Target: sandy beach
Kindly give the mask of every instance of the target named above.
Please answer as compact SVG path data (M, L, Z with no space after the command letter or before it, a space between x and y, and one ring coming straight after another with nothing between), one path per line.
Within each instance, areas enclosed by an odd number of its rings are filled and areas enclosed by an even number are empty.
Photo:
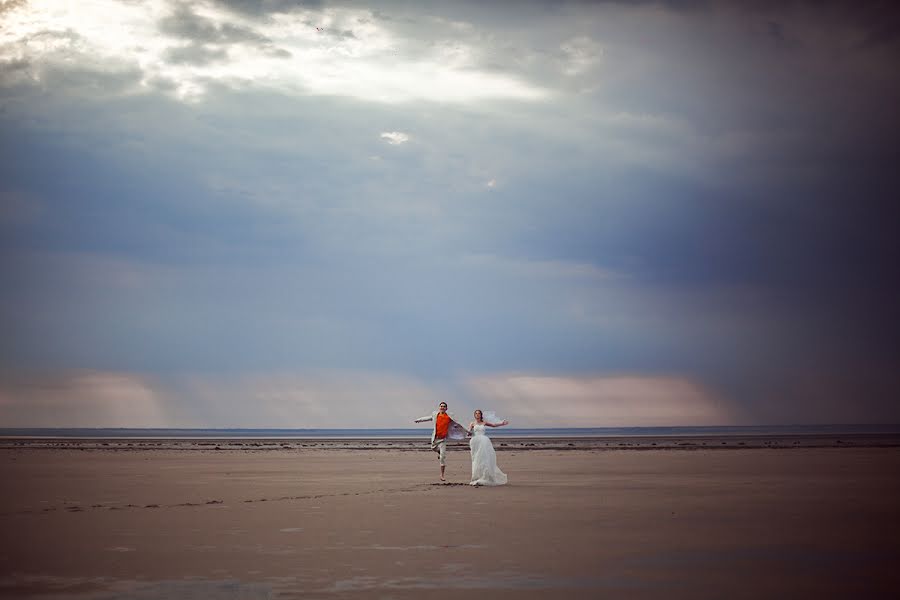
M103 599L108 598L448 598L475 591L496 598L756 598L761 597L816 598L893 597L900 586L900 448L861 443L854 447L798 447L790 440L725 450L699 445L634 449L567 442L508 441L497 457L511 484L498 488L468 487L468 455L465 445L454 446L448 457L448 485L437 482L437 462L424 441L330 442L195 441L73 440L4 441L0 448L0 466L7 488L0 500L0 520L5 541L0 552L0 595L13 598Z

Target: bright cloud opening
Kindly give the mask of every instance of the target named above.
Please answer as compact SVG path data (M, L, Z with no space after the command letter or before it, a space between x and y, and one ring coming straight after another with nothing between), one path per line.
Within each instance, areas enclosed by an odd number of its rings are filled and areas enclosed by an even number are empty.
M112 62L141 71L140 83L131 92L138 93L148 88L166 91L185 101L201 99L212 83L225 83L233 87L260 87L298 95L338 95L376 102L391 103L420 100L461 103L492 98L539 100L546 95L542 89L512 76L481 68L470 61L447 60L446 47L439 44L428 52L412 51L407 56L397 50L408 45L402 35L389 29L367 10L332 7L319 10L297 9L259 21L205 1L179 7L160 1L128 3L105 0L66 4L51 0L35 0L7 9L0 22L0 61L27 61L37 80L43 68L107 66ZM457 54L469 56L465 48L457 48ZM321 30L311 23L325 24Z
M402 144L406 142L410 139L408 135L401 132L394 131L392 132L384 132L380 134L380 138L387 140L388 143L392 145L398 145Z

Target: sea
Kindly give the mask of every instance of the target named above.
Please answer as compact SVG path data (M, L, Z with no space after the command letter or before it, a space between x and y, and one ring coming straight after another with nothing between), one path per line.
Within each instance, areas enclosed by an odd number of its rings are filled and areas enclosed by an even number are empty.
M415 439L430 434L430 427L413 428L359 429L290 429L256 428L185 429L175 428L0 428L0 438L21 438L144 439L398 439ZM820 435L900 435L900 424L877 425L873 424L835 424L829 425L711 426L645 427L545 428L521 428L505 427L492 430L491 437L573 438L646 437L737 436Z

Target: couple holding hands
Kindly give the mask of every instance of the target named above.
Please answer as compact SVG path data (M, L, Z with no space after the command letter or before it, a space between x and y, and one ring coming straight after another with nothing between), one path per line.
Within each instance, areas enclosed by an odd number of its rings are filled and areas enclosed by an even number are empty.
M505 420L497 422L491 412L486 419L481 410L474 410L474 419L466 430L447 413L447 402L441 402L438 409L428 416L415 419L416 423L433 421L433 429L431 441L431 447L438 455L440 465L441 481L445 481L446 447L448 439L462 440L470 434L470 451L472 463L472 477L469 485L503 485L507 483L507 475L498 468L496 462L496 454L491 441L485 432L487 427L499 427L509 424Z

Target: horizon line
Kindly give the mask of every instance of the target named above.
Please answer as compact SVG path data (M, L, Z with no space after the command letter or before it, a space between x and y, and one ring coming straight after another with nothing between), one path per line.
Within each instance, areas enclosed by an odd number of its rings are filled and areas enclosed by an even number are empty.
M192 431L326 431L331 430L344 431L407 430L416 431L424 428L408 427L314 427L310 428L280 427L151 427L130 426L108 427L74 426L26 426L6 427L0 426L0 431L45 430L88 430L107 431L140 430L152 431L157 430ZM683 428L702 429L749 428L772 427L782 428L791 427L895 427L900 428L900 422L895 423L800 423L778 424L728 425L614 425L590 426L526 427L507 427L506 430L520 429L541 430L574 429L678 429Z

